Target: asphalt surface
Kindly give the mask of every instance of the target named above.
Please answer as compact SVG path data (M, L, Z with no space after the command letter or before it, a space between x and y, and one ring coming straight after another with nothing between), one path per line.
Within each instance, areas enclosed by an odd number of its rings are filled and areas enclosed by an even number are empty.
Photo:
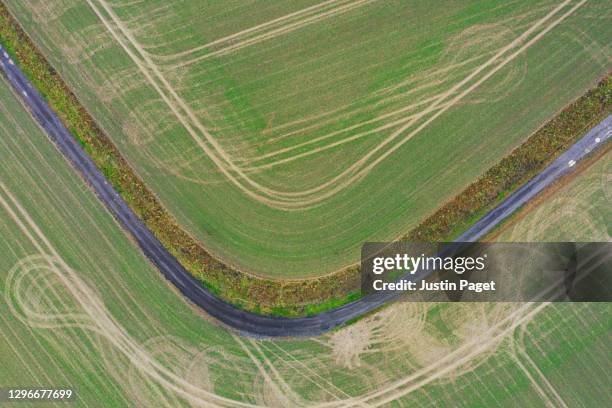
M478 241L496 226L518 209L524 205L559 178L572 171L578 162L608 142L612 136L612 114L596 126L541 172L517 190L479 220L455 240L459 242L467 242Z
M175 285L185 297L218 320L245 335L260 337L295 336L313 336L318 335L378 308L399 295L396 291L369 295L337 308L311 317L291 318L262 316L239 309L216 297L189 273L163 246L121 198L37 91L0 45L0 69L14 91L57 147L91 187L106 207L135 241L145 255L171 283ZM612 134L612 114L594 128L549 166L486 215L458 238L456 242L468 242L477 241L502 221L556 180L572 170L578 162L594 150L608 142ZM401 278L416 281L423 279L428 273L423 271Z

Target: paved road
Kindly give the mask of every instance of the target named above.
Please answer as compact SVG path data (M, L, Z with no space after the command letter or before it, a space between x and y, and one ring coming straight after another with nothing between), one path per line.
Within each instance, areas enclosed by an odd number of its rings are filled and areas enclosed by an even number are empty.
M562 176L571 171L580 160L609 141L612 136L612 114L592 129L557 159L536 176L516 191L478 221L473 226L458 237L455 241L462 242L470 242L479 240L501 222Z
M333 310L309 317L297 318L287 318L263 316L241 310L217 298L186 271L176 259L167 251L129 207L109 183L21 71L0 46L0 69L16 93L61 152L72 164L91 187L110 212L133 238L146 256L170 282L174 284L188 299L225 324L246 335L261 337L288 336L312 336L320 334L379 307L397 296L395 292L369 295ZM590 131L557 160L486 215L471 228L459 237L457 241L476 241L558 178L572 170L573 166L590 152L608 142L612 134L612 114ZM423 279L427 273L417 273L402 278L417 281Z

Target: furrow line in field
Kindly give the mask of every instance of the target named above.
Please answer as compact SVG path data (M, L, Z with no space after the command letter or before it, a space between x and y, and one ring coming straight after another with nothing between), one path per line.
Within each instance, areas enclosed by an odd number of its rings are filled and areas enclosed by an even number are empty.
M172 64L165 64L164 68L170 68L174 69L190 65L209 58L227 54L264 41L270 40L304 27L350 11L377 0L360 0L343 4L333 9L311 16L302 19L257 35L255 37L239 40L242 36L258 31L249 29L248 32L243 32L221 39L212 42L184 52L175 54L169 57L163 56L150 55L155 59L165 63L168 59L173 60L200 51L213 49L213 51L204 54L184 61L179 61Z
M199 147L204 151L223 174L244 193L253 199L269 206L285 210L302 209L318 205L321 201L334 195L365 175L375 166L477 87L570 15L587 1L583 0L550 24L530 40L525 42L536 30L572 1L566 0L536 22L522 34L503 48L486 62L477 67L473 72L446 92L426 109L423 114L432 113L439 105L486 69L493 66L490 71L417 128L392 146L372 163L366 167L367 162L380 150L392 142L406 130L413 125L416 120L410 121L395 132L364 156L335 177L315 187L301 191L293 192L275 190L264 186L250 178L233 160L202 124L188 105L183 101L126 28L103 0L97 0L111 19L112 25L92 0L86 0L107 28L136 64L182 124ZM521 47L511 55L500 60L501 56L523 43Z

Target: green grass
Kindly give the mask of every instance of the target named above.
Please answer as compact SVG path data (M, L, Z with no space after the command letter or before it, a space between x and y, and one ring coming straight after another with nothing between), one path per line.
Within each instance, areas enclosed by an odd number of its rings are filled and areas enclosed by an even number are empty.
M8 1L9 7L91 114L170 213L215 256L244 271L275 278L311 277L340 269L356 261L362 241L391 239L401 236L508 153L552 115L591 86L609 68L610 60L603 48L610 34L605 2L588 2L384 161L366 177L312 209L288 212L255 202L228 181L198 147L86 3L74 2L63 8ZM539 3L453 2L442 6L374 2L245 48L179 68L161 56L182 51L306 7L307 3L259 2L220 14L197 3L169 4L163 13L154 12L161 2L113 8L119 20L124 22L199 120L235 160L249 159L299 144L420 101L450 87L553 8L554 2ZM396 126L335 148L248 175L266 187L290 191L305 190L333 177L387 136ZM320 147L368 129L371 125L364 126L274 157L282 159ZM269 125L276 126L319 115L336 108L344 109L331 116L282 129L265 130ZM416 81L383 94L381 90L408 78ZM432 71L472 59L464 65L438 75ZM95 1L104 20L112 17ZM583 34L592 42L585 50ZM283 134L295 131L294 135L279 139Z
M207 406L220 405L235 405L238 401L265 406L296 406L367 397L378 391L393 404L417 406L474 406L511 405L544 406L544 402L508 352L518 333L510 330L501 345L471 359L468 365L436 379L430 375L442 369L422 370L441 360L463 358L485 339L492 323L500 320L490 305L481 315L480 305L446 306L398 303L318 339L248 340L229 333L186 304L147 261L29 116L2 81L0 85L0 168L0 290L3 301L0 305L0 387L21 386L69 386L76 389L77 399L73 406L190 406L186 394ZM527 335L521 344L569 405L604 405L609 351L610 305L551 305L526 322ZM603 164L592 180L603 178L608 168ZM154 373L160 374L171 383L159 384ZM65 263L49 260L54 251ZM418 351L430 349L426 356ZM602 209L600 200L593 204ZM38 314L24 314L27 309Z

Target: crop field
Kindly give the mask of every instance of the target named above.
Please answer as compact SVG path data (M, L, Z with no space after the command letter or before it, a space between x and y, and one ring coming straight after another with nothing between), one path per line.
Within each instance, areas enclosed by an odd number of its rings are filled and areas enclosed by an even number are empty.
M0 80L0 199L0 313L1 387L21 385L75 387L77 398L75 406L139 406L266 407L442 406L605 406L608 401L606 375L610 370L609 362L611 321L609 304L460 304L396 303L345 328L312 340L255 340L237 336L212 322L184 302L143 257L15 99ZM610 183L609 155L560 192L560 198L577 189L583 192L586 180L591 194L569 195L569 209L587 205L593 197L607 197ZM595 201L589 214L604 214L607 201ZM526 239L520 233L525 218L515 225L513 239ZM543 235L529 235L530 240L546 239L548 232L540 230ZM578 218L575 232L582 232L583 219ZM564 222L569 225L576 218L569 216ZM554 211L564 211L560 201Z
M501 233L498 238L501 241L549 241L553 242L572 241L582 242L597 241L603 242L611 240L612 234L612 209L609 205L612 201L612 152L608 152L589 168L580 174L571 183L553 194L551 199L539 205L532 211L527 211L523 219Z
M390 240L401 236L504 156L562 107L578 96L609 70L611 61L612 11L606 1L459 1L442 3L409 1L250 1L198 2L74 0L24 2L8 0L8 7L140 176L180 223L218 258L241 270L270 277L294 278L315 276L335 271L356 262L363 241Z

